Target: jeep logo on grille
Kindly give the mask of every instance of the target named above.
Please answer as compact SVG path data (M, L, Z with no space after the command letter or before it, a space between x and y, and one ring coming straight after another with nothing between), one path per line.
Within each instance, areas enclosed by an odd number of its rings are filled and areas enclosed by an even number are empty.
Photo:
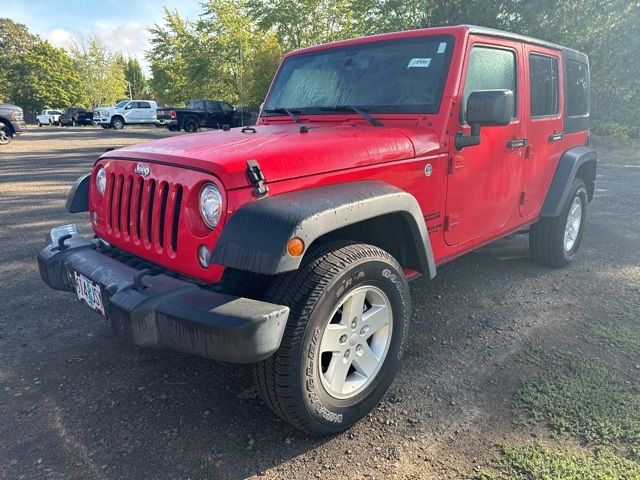
M135 173L142 175L144 177L148 176L150 173L150 168L147 166L141 164L137 164L135 169Z

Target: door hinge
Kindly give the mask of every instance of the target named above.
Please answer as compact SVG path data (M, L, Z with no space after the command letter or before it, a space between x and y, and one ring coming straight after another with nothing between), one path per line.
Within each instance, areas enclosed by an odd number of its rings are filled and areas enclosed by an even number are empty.
M460 223L460 215L455 213L451 214L448 214L445 218L444 226L444 230L448 232L452 230L454 227Z
M455 156L449 158L449 162L448 173L451 175L455 174L457 170L463 169L464 165L464 159L463 157L459 155L455 155Z

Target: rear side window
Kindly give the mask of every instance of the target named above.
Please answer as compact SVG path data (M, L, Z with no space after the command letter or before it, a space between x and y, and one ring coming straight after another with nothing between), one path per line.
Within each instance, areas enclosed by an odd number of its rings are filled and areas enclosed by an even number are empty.
M151 108L150 104L147 102L138 102L138 108L143 108L147 109Z
M517 98L516 71L516 60L515 53L508 50L485 47L472 47L463 98L463 104L461 110L461 121L464 121L466 109L467 101L471 93L481 90L502 89L511 90L514 94L514 98ZM514 109L512 117L516 117L516 108L517 102L514 102Z
M566 61L567 93L567 115L571 117L574 116L583 116L589 114L588 87L588 70L586 64L571 60Z
M531 117L555 115L559 113L559 89L558 66L558 60L553 57L535 54L530 54L529 59L530 93Z

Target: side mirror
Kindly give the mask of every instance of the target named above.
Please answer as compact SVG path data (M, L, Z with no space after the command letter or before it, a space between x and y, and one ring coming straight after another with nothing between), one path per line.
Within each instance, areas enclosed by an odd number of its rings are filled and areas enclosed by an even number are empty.
M455 142L455 146L459 150L465 147L472 146L480 144L480 128L483 126L498 126L507 125L510 123L514 109L514 96L512 91L508 90L484 90L471 93L467 102L466 117L466 121L471 127L471 135L465 136L460 132L456 135Z
M129 110L132 109L132 105L131 104L127 104L125 107L125 110Z

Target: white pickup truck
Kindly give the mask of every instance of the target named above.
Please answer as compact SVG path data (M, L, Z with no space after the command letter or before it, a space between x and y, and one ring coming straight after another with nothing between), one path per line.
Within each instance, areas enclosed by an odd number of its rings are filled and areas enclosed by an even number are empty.
M59 125L59 118L62 112L58 110L42 110L39 115L36 116L38 126L41 127L44 125Z
M124 100L111 107L99 107L94 110L93 115L93 121L104 128L122 129L127 124L155 124L156 120L157 102L150 100Z

